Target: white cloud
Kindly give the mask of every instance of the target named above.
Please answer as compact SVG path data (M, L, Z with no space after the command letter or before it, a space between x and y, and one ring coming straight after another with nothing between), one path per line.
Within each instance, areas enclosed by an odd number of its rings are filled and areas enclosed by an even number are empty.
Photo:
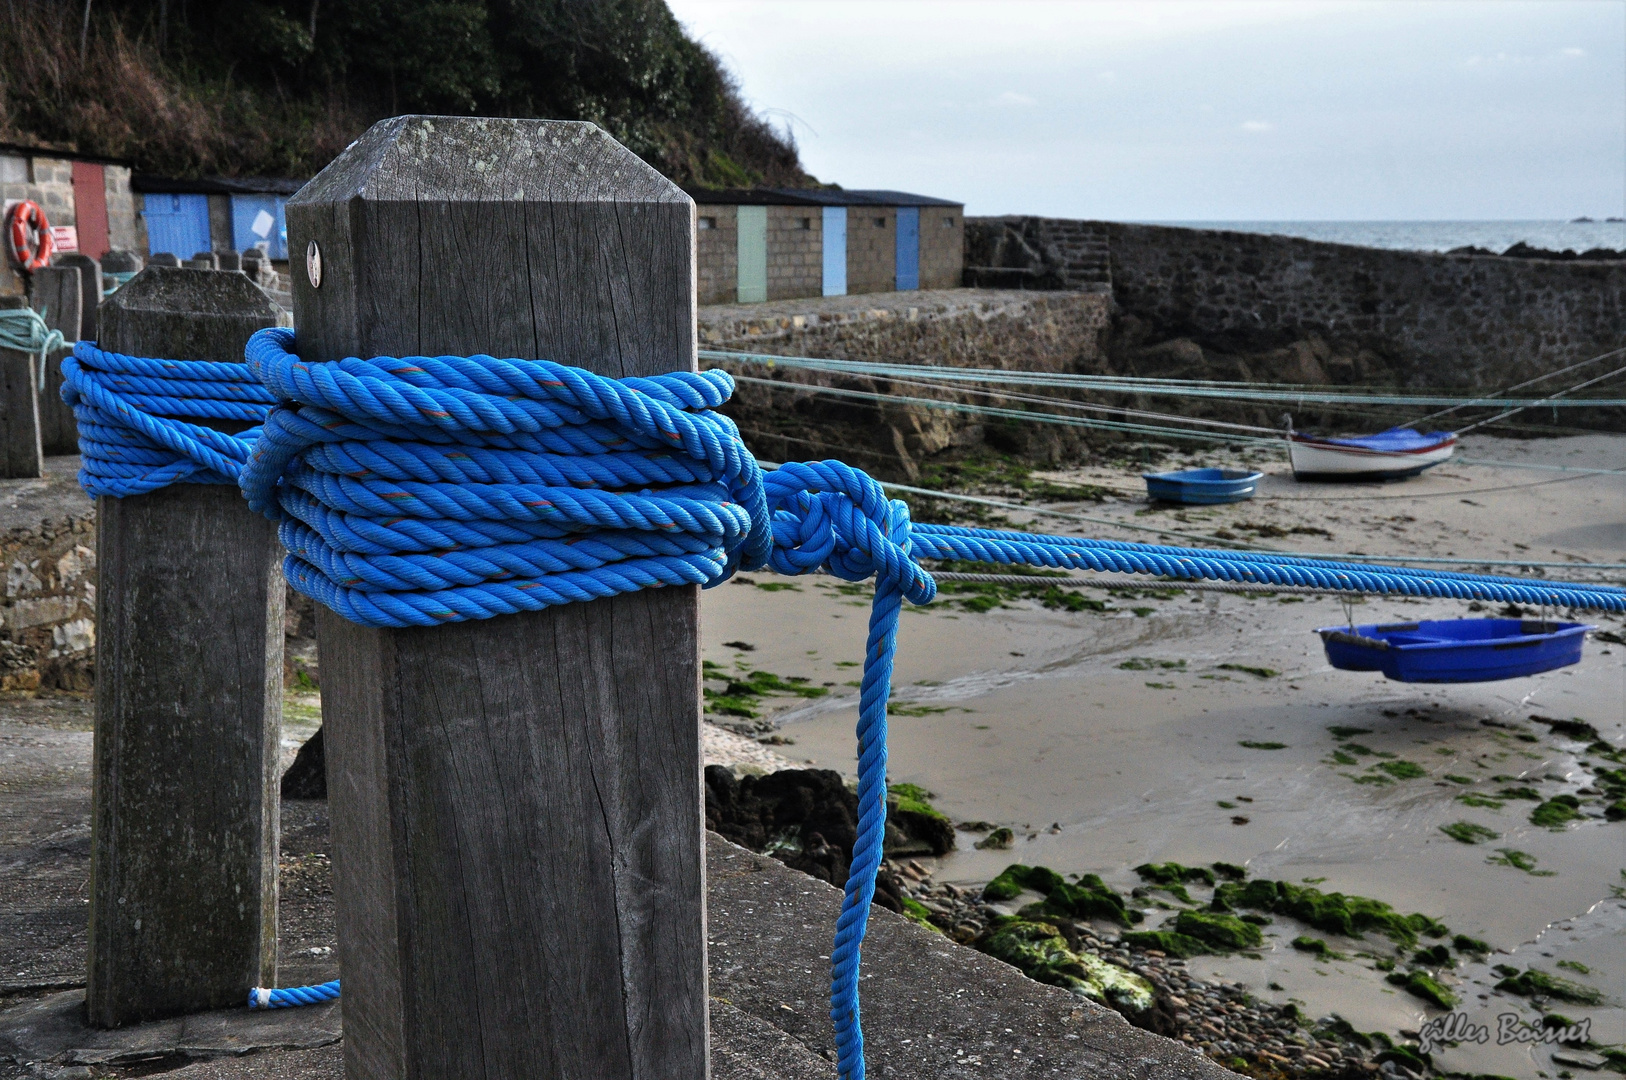
M1587 54L1584 49L1577 47L1569 47L1562 50L1562 55L1569 57L1585 57Z
M1030 96L1013 91L1006 91L996 99L996 103L1002 105L1029 107L1036 105L1038 100Z
M1266 121L1254 120L1244 121L1240 126L1241 130L1248 133L1265 133L1274 130L1275 124Z
M1100 72L1096 75L1098 80L1107 82L1111 82L1117 80L1117 72L1108 70Z

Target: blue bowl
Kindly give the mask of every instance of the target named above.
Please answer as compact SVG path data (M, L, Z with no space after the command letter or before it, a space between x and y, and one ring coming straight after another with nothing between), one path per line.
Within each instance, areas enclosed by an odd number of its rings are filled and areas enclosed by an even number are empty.
M1340 670L1379 671L1394 681L1439 683L1495 681L1540 673L1580 662L1585 634L1594 627L1585 624L1492 618L1367 625L1319 629L1329 663Z
M1233 503L1253 498L1262 473L1239 470L1207 468L1155 474L1143 474L1150 498L1159 501L1198 505Z

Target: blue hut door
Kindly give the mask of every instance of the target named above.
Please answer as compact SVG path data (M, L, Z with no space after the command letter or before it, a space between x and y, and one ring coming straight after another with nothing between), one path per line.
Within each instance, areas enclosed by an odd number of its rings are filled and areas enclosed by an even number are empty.
M896 252L896 289L900 291L918 290L919 283L920 211L918 207L899 207L897 211Z
M761 302L767 300L767 245L766 240L767 206L739 206L737 210L737 233L738 273L737 298L740 303Z
M825 296L838 296L847 294L847 207L824 207L823 211L822 242L823 288L821 293Z
M201 194L174 194L152 193L145 196L143 215L146 221L149 240L149 254L172 253L185 260L197 252L212 250L207 197Z
M288 258L285 212L285 199L273 194L231 195L234 245L239 251L255 248L265 251L270 258L279 260Z

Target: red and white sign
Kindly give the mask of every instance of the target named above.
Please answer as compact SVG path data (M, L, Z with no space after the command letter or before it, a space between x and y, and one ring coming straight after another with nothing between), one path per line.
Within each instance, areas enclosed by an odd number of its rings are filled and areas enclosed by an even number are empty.
M76 226L50 226L55 251L65 253L78 251L78 236Z

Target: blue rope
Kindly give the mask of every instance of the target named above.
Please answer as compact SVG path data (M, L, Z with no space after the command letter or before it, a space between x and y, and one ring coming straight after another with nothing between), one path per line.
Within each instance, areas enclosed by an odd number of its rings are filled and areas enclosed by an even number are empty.
M292 988L272 989L255 987L248 992L248 1008L272 1009L316 1004L337 999L340 995L340 979L320 984Z
M791 463L764 475L729 419L714 411L732 394L733 381L722 371L612 380L558 364L480 356L302 362L289 329L257 332L247 347L248 367L281 403L268 416L239 476L250 506L280 522L289 583L353 621L376 626L434 625L592 599L661 585L722 583L737 569L764 568L791 575L826 570L851 582L877 577L860 693L858 831L832 953L831 1010L842 1078L863 1080L864 1070L858 987L861 948L882 854L886 807L887 705L901 602L929 603L937 588L917 558L957 559L1420 596L1476 598L1626 611L1624 589L1246 553L913 524L905 503L887 499L879 482L838 461ZM314 988L264 992L298 996Z
M262 423L277 399L255 379L246 364L137 358L104 351L91 342L79 342L64 363L63 400L72 406L77 423L81 456L80 484L91 497L144 494L176 483L235 484L259 430L256 426L233 436L193 422L189 418Z

